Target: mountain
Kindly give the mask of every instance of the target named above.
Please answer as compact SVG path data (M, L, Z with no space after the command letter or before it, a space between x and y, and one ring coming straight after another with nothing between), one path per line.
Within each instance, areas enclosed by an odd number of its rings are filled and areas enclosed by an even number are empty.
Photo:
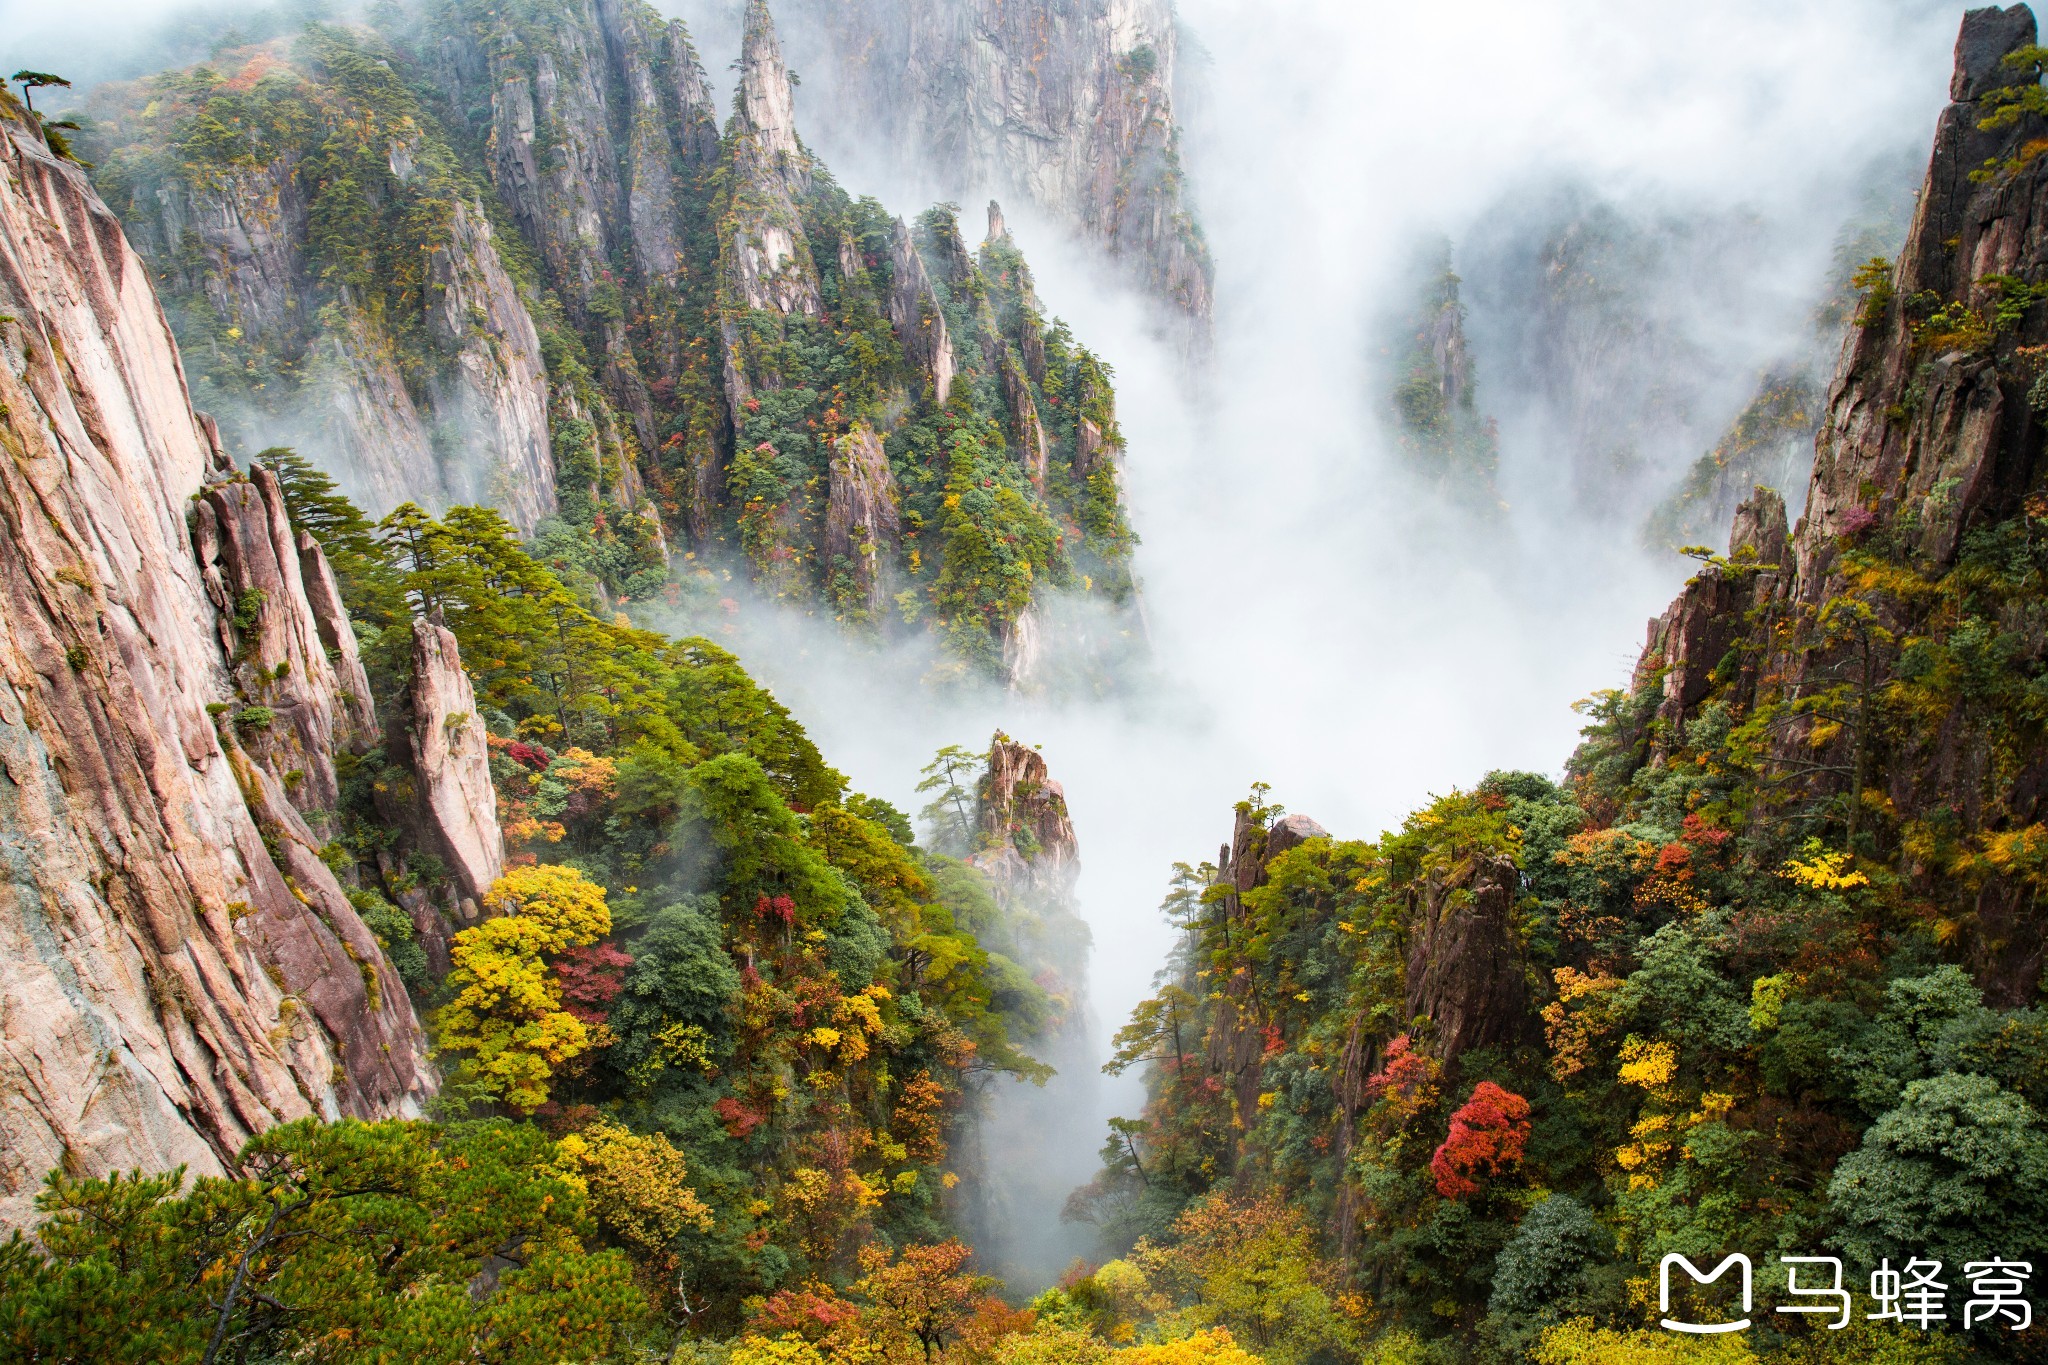
M874 638L927 638L967 675L1029 686L1039 616L1056 593L1130 605L1132 537L1124 516L1110 371L1046 311L998 211L980 248L969 250L950 207L907 223L842 190L797 134L795 92L766 4L748 5L738 88L723 132L688 32L632 0L527 0L509 7L450 0L366 28L322 26L98 94L87 141L99 183L148 260L195 375L195 391L240 459L275 445L299 447L376 517L400 506L492 505L566 572L593 577L614 600L656 592L678 561L688 577L732 565L770 596Z
M1582 703L1590 724L1563 780L1503 771L1433 801L1375 840L1336 836L1254 787L1216 861L1181 866L1164 909L1181 935L1157 989L1119 1034L1111 1068L1145 1076L1143 1112L1112 1122L1101 1171L1072 1203L1112 1259L1038 1304L1105 1336L1191 1322L1225 1327L1268 1359L1615 1361L1678 1358L1657 1318L1723 1324L1748 1303L1701 1289L1649 1310L1665 1256L1751 1258L1759 1312L1786 1297L1779 1256L1838 1256L1858 1313L1873 1272L1917 1256L1959 1267L2048 1240L2048 1094L2037 1066L2048 930L2041 882L2048 563L2041 550L2048 252L2032 229L2048 191L2041 52L2031 11L2018 6L1964 17L1951 92L1903 250L1864 269L1813 446L1803 515L1789 526L1783 497L1759 487L1736 508L1728 540L1654 622L1628 686ZM1772 1322L1729 1360L2039 1360L2037 1331L1977 1330Z
M1000 1076L1042 1081L1050 1070L1026 1051L1066 1027L1082 940L1062 899L1074 846L1058 793L1019 745L995 743L971 846L989 867L920 848L906 816L849 788L788 713L716 645L644 632L529 554L514 523L488 507L402 508L376 524L304 456L276 449L238 470L191 394L148 268L45 118L0 95L0 443L0 774L0 934L8 946L0 1098L7 1156L0 1220L37 1235L0 1244L0 1341L30 1359L203 1362L219 1352L434 1359L436 1351L539 1363L648 1347L672 1356L700 1332L733 1333L766 1295L800 1315L814 1286L901 1275L966 1248L948 1238L971 1139L979 1089ZM964 288L999 270L1014 304L1029 284L1000 238L953 271ZM970 1307L1008 1311L966 1279Z
M1385 327L1389 338L1382 381L1391 393L1387 422L1409 467L1428 486L1452 502L1491 516L1503 506L1495 483L1498 465L1498 425L1478 409L1476 366L1466 334L1467 311L1460 297L1461 280L1451 267L1449 244L1444 242L1417 273L1423 278L1407 315Z
M274 480L235 474L210 423L189 408L184 370L143 264L77 164L51 153L38 124L9 97L0 108L0 347L0 435L10 455L0 474L0 668L0 834L9 850L0 896L7 1009L0 1079L7 1165L0 1217L21 1226L46 1169L222 1172L253 1133L303 1116L416 1117L437 1086L408 992L322 854L339 756L376 733L367 686L320 546L289 528Z
M1104 250L1128 281L1147 292L1171 321L1170 332L1190 355L1206 352L1213 323L1213 269L1181 165L1175 103L1181 25L1165 0L1096 0L1040 6L988 5L969 0L803 0L789 11L805 39L798 61L835 114L835 138L875 154L887 172L959 197L991 192L1030 204Z

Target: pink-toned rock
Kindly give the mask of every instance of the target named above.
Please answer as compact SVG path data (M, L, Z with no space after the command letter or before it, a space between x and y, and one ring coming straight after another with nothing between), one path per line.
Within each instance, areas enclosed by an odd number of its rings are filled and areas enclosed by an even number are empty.
M277 783L208 712L233 705L217 621L185 523L191 500L216 462L145 268L77 165L51 156L33 126L0 113L0 354L0 704L0 1225L27 1224L42 1175L57 1165L92 1174L133 1167L216 1172L249 1135L280 1121L316 1114L376 1117L415 1113L434 1085L421 1030L399 981L318 856L312 835Z
M1001 897L1031 897L1064 902L1070 898L1079 869L1078 845L1061 784L1051 779L1046 761L1040 752L999 732L992 738L987 768L978 789L978 849L969 860L989 877Z
M332 812L340 798L334 756L340 748L366 745L376 734L366 681L344 611L323 625L306 588L304 551L290 528L280 485L268 470L255 465L247 479L210 484L194 505L192 540L208 596L218 612L218 629L243 715L257 706L274 713L269 722L237 728L242 747L278 782L301 812ZM339 611L338 593L316 544L307 537L321 581L318 589L330 612ZM328 655L330 637L352 675L345 682Z
M413 622L413 671L407 720L423 842L447 863L460 896L477 903L504 869L504 847L490 772L487 730L477 711L472 685L462 666L456 637L445 627L424 619ZM465 907L465 917L473 916L474 908Z

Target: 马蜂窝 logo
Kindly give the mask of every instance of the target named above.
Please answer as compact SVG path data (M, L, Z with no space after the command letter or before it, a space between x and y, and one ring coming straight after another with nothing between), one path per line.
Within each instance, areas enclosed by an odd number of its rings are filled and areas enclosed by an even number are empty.
M1753 1269L1749 1256L1733 1252L1707 1272L1681 1254L1664 1255L1659 1270L1660 1324L1667 1330L1692 1334L1715 1334L1745 1330L1752 1325ZM1887 1320L1925 1330L1951 1321L1948 1310L1949 1284L1942 1280L1943 1262L1915 1256L1895 1270L1887 1257L1870 1273L1868 1296L1876 1310L1864 1314L1869 1320ZM1963 1276L1970 1284L1962 1310L1963 1328L1998 1327L2024 1332L2032 1323L2032 1310L2024 1292L2032 1270L2031 1262L1998 1258L1964 1263ZM1830 1331L1846 1328L1854 1317L1854 1297L1844 1285L1844 1263L1834 1256L1779 1256L1786 1269L1785 1293L1808 1302L1777 1305L1773 1311L1785 1314L1832 1314L1836 1320L1824 1324ZM1715 1284L1732 1269L1738 1271L1741 1318L1712 1322L1683 1321L1670 1316L1674 1267L1699 1285ZM1818 1283L1825 1267L1827 1283Z

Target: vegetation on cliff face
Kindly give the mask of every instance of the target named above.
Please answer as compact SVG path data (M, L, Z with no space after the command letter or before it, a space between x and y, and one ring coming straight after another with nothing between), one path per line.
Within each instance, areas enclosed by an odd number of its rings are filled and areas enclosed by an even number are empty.
M1653 629L1631 686L1585 702L1589 726L1564 780L1504 772L1432 802L1374 841L1340 839L1254 795L1241 805L1225 864L1181 867L1165 909L1183 936L1160 986L1120 1034L1112 1069L1144 1068L1145 1111L1113 1123L1101 1175L1073 1204L1121 1258L1061 1291L1071 1305L1113 1304L1104 1324L1145 1334L1201 1313L1273 1358L1474 1361L2043 1359L2041 1324L1963 1322L1975 1261L2040 1262L2048 1246L2048 1095L2042 1071L2041 767L2048 745L2042 432L2040 253L2020 228L2048 188L2038 161L2013 151L2036 132L1996 113L2037 69L2030 13L1974 11L1917 220L1899 262L1871 264L1820 438L1805 518L1788 529L1779 496L1759 488L1736 510L1728 555L1713 554ZM1256 1263L1271 1208L1306 1216L1328 1327L1311 1347L1260 1321L1269 1299L1158 1278L1148 1267L1223 1226L1241 1239L1232 1264ZM1756 1265L1756 1323L1740 1338L1706 1346L1657 1330L1660 1264L1674 1253L1706 1268L1739 1251ZM1770 1309L1791 1300L1782 1256L1840 1256L1856 1325L1839 1333ZM1873 1270L1939 1260L1946 1319L1877 1323ZM1704 1320L1740 1317L1706 1295Z
M1474 367L1464 332L1465 311L1447 243L1429 263L1411 315L1401 320L1396 344L1391 347L1391 428L1410 469L1453 502L1484 514L1496 514L1502 505L1495 481L1498 467L1498 433L1495 421L1479 412Z
M322 26L99 94L90 137L102 188L155 268L204 406L221 414L231 443L294 443L376 514L398 505L493 504L559 569L592 572L614 598L649 595L667 578L674 549L687 576L741 567L766 593L871 637L930 631L960 672L1028 683L1034 603L1057 591L1128 605L1134 590L1110 369L1042 313L1027 266L996 215L978 254L962 243L956 210L941 206L908 229L873 200L849 195L795 136L790 87L765 4L749 7L740 88L722 134L688 33L642 5L543 0L491 7L451 0L374 30Z

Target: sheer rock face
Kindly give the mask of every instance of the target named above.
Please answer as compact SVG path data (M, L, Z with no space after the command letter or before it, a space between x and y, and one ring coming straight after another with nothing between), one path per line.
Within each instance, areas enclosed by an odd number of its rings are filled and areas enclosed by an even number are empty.
M495 506L516 526L528 532L556 509L555 465L550 448L547 415L548 382L538 332L496 250L488 218L480 206L458 201L453 207L447 240L429 259L428 324L430 334L451 359L448 377L437 386L435 412L454 442L440 463L447 504Z
M1795 537L1799 599L1812 602L1827 595L1838 538L1867 512L1886 516L1906 505L1921 509L1918 552L1934 563L1951 562L1968 527L2017 504L2039 459L2041 432L2029 418L2024 381L1999 375L1990 358L1978 353L1926 357L1916 349L1906 308L1894 306L1882 323L1856 330L1846 348L1817 449L1804 519ZM1985 95L2021 79L2002 64L2003 53L2034 42L2034 17L2024 6L1970 11L1958 39L1952 103L1939 118L1931 161L1892 290L1898 300L1931 291L1940 298L1984 305L1991 291L1982 281L2000 274L2033 280L2048 262L2041 226L2048 221L2048 168L2038 159L2014 175L1978 185L1968 178L1988 160L2004 159L2042 131L2034 120L2004 131L1981 131ZM1925 358L1934 362L1922 397L1905 422L1895 416Z
M945 405L958 367L940 304L907 225L898 218L892 238L892 288L887 302L890 319L908 358L930 377L936 402Z
M1427 1017L1433 1025L1432 1051L1449 1067L1469 1048L1506 1046L1529 1040L1537 1032L1523 964L1510 921L1520 882L1514 863L1505 859L1482 859L1450 876L1436 877L1409 894L1410 933L1406 1011L1410 1018Z
M377 515L407 500L435 509L458 503L490 503L526 532L556 508L545 423L546 379L534 326L504 266L480 206L456 201L447 239L427 260L426 330L447 371L418 394L404 380L389 335L345 296L336 300L320 286L307 260L308 211L294 154L267 163L199 181L175 178L130 203L130 227L171 293L239 331L238 345L303 370L308 380L287 409L256 414L224 411L231 436L250 442L301 444L316 452L347 494ZM390 164L401 180L411 171L406 147L393 143ZM453 438L446 451L436 451L436 428ZM188 233L203 249L187 251Z
M344 312L307 347L314 376L308 388L303 425L292 423L275 430L324 452L323 462L344 492L371 514L380 516L408 500L435 510L447 505L446 491L429 432L429 420L406 385L391 351L365 320Z
M1030 6L974 0L800 0L791 31L815 35L816 50L798 53L801 68L823 88L823 102L888 150L898 171L935 178L948 198L989 191L1021 197L1105 250L1134 282L1171 308L1184 342L1197 351L1207 344L1212 314L1211 262L1192 221L1177 156L1173 101L1177 38L1170 0L1067 0Z
M1816 608L1844 587L1834 566L1844 542L1909 508L1916 514L1913 555L1931 571L1952 564L1966 531L2016 511L2041 461L2042 435L2030 412L2023 378L2002 376L1993 356L1976 351L1927 356L1913 336L1914 320L1896 302L1881 319L1852 329L1833 384L1808 486L1805 515L1787 535L1783 500L1764 489L1736 510L1730 556L1776 567L1739 586L1713 567L1699 575L1651 628L1637 684L1664 668L1665 719L1679 723L1705 695L1707 676L1746 629L1742 614L1763 606L1780 615L1794 607ZM2001 62L2005 53L2034 41L2034 17L2024 6L1970 11L1958 39L1951 105L1939 117L1930 165L1891 291L1896 300L1928 292L1944 301L1986 307L1991 291L1978 281L2002 274L2031 280L2048 267L2048 245L2039 228L2048 218L2048 161L2037 160L2015 173L1978 185L1968 174L2041 133L2031 121L2004 131L1982 131L1986 95L2019 79ZM1823 661L1812 654L1771 656L1767 672L1788 695Z
M460 894L469 901L480 902L486 890L503 873L504 847L489 768L487 731L477 712L473 688L462 667L456 637L443 626L427 620L414 621L413 674L407 720L423 837L429 850L446 861ZM474 906L464 906L464 918L474 918Z
M1046 632L1041 605L1035 600L1000 630L1004 682L1012 692L1037 693L1043 686L1047 651Z
M1883 527L1918 574L1935 579L1954 566L1966 535L2021 514L2043 471L2043 430L2031 390L2039 372L2023 352L2048 343L2048 321L2039 307L1944 354L1928 345L1924 320L1939 307L1993 316L2000 276L2036 281L2048 273L2048 157L1974 183L1969 173L2015 157L2045 129L2031 116L2003 130L1983 130L1988 94L2023 78L2002 64L2005 54L2035 41L2035 19L2025 7L1973 10L1963 20L1949 105L1938 120L1930 164L1909 235L1895 267L1888 306L1850 331L1829 396L1800 521L1786 534L1781 501L1761 493L1737 511L1730 555L1781 567L1736 579L1712 568L1696 578L1653 628L1637 678L1638 690L1664 669L1661 716L1677 732L1707 696L1710 675L1726 663L1727 700L1744 709L1897 678L1903 636L1918 628L1905 618L1878 621L1894 636L1869 647L1821 642L1813 625L1821 607L1851 587L1839 563L1843 550ZM1793 717L1777 730L1769 760L1775 792L1787 800L1843 798L1861 772L1891 813L1907 820L1948 811L1960 837L2033 823L2048 803L2048 759L1994 777L1992 738L1957 705L1940 724L1870 741L1885 748L1882 770L1865 767L1854 723L1815 743L1816 717ZM1995 874L1949 909L1975 926L1963 945L1989 998L2010 1004L2033 998L2048 948L2031 892Z
M1043 485L1048 471L1050 455L1049 442L1022 365L1016 357L1006 354L1001 358L1000 375L1005 403L1011 417L1010 440L1033 483Z
M978 796L980 850L970 860L988 875L1000 895L1063 902L1069 900L1079 871L1078 846L1061 785L1050 779L1046 761L1038 751L998 733L993 740Z
M837 441L829 470L829 498L821 549L828 567L845 561L855 602L876 618L887 613L890 603L887 558L901 530L896 487L881 440L871 428L860 424Z
M420 1028L400 982L316 852L317 844L277 783L207 711L230 700L228 667L185 516L214 459L143 263L75 164L53 159L28 124L0 115L0 340L0 678L0 1224L27 1224L43 1173L60 1164L92 1174L134 1167L215 1172L251 1133L310 1113L375 1117L414 1113L433 1085Z
M261 725L236 725L240 744L304 813L334 811L340 798L334 756L340 748L366 745L376 734L367 683L344 612L323 622L312 601L316 591L330 614L339 609L338 596L318 545L307 537L315 588L308 592L308 556L289 526L281 488L270 471L255 465L247 481L214 483L193 506L192 540L207 595L217 611L220 638L238 696L275 714ZM327 637L347 643L339 648L346 679L327 656Z

